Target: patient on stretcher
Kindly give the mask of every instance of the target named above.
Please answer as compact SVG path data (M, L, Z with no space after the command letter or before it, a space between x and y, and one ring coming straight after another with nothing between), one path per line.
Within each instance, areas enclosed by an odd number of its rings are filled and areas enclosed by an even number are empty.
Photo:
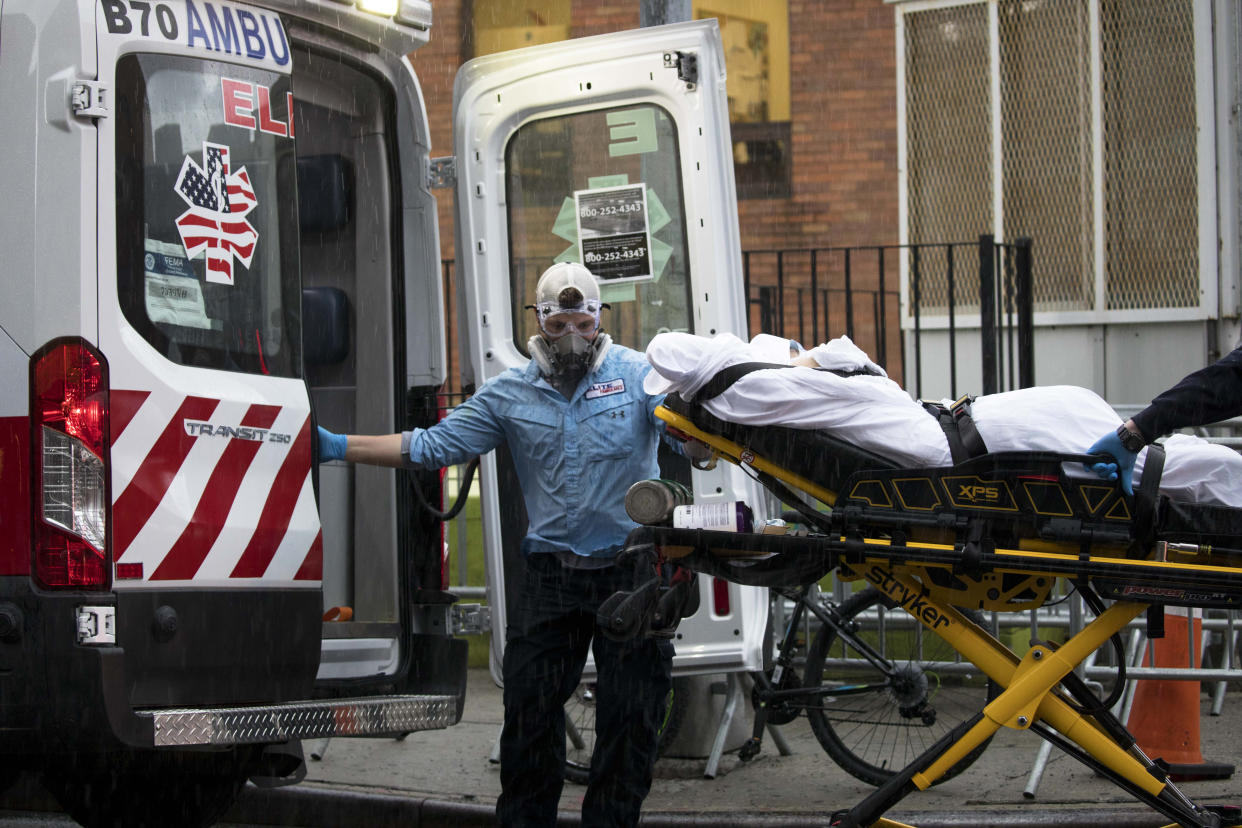
M653 369L644 386L650 394L677 393L689 401L723 368L744 362L765 362L798 367L755 370L701 405L716 418L748 425L775 425L820 430L900 465L913 467L953 465L950 447L938 421L844 336L792 357L788 340L761 334L748 343L728 333L710 338L677 332L657 335L645 350ZM969 413L989 451L1051 451L1077 455L1098 436L1122 423L1110 405L1092 391L1076 386L1043 386L977 397ZM1172 435L1164 441L1166 456L1159 491L1173 500L1242 507L1242 456L1229 448L1187 435ZM1146 448L1135 464L1134 486L1140 486ZM1065 465L1069 474L1091 475L1081 469Z

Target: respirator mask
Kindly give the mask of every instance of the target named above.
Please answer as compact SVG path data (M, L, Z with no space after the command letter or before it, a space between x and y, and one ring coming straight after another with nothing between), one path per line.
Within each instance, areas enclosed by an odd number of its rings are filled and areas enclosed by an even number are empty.
M611 337L600 329L600 312L606 305L600 301L598 287L594 278L586 268L575 263L553 265L542 275L536 289L536 303L529 307L535 311L540 333L533 335L528 342L528 349L545 377L560 382L575 381L600 364L611 342Z

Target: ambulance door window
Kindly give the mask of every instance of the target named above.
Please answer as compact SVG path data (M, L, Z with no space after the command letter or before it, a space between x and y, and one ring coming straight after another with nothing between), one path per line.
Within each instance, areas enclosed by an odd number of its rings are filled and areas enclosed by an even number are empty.
M117 292L127 322L163 356L180 364L235 371L295 377L301 375L299 275L294 143L288 127L289 78L280 74L237 65L145 53L123 57L117 65L116 136Z
M512 308L516 347L525 353L527 339L535 332L533 315L523 309L532 303L538 275L555 262L572 261L586 265L600 281L602 298L612 309L604 312L604 325L616 342L640 350L658 333L670 330L693 331L683 199L676 126L668 112L657 105L639 104L545 118L523 124L509 140L505 159Z

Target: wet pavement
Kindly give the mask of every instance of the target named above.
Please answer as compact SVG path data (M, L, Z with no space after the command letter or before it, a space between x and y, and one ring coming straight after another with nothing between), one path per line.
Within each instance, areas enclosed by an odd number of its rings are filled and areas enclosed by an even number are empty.
M743 764L734 751L723 756L715 778L704 778L706 759L661 759L644 811L648 822L714 825L824 824L833 811L850 807L873 789L839 769L817 743L804 716L779 728L792 753L782 756L770 736L758 757ZM1167 821L1072 758L1054 750L1032 797L1025 794L1042 741L1036 734L1002 729L982 757L960 776L904 799L889 816L896 819L932 824L1027 825L1056 823L1160 825ZM320 761L310 760L307 780L297 787L415 798L426 802L457 804L461 816L487 815L500 792L499 766L489 761L502 719L501 693L485 670L471 670L463 722L445 731L412 734L400 741L332 740ZM1242 691L1233 690L1226 694L1221 716L1208 716L1208 696L1203 696L1201 749L1205 759L1232 763L1242 757ZM1221 804L1242 801L1237 774L1233 779L1184 783L1182 788L1200 804ZM560 806L566 818L578 813L585 788L566 783Z
M490 760L502 719L501 693L484 669L471 670L463 722L447 730L414 733L402 740L334 739L318 761L308 758L308 778L297 786L262 791L249 785L223 825L360 826L367 828L490 825L499 786L499 766ZM804 717L779 728L792 752L782 756L770 736L756 759L741 763L735 750L724 755L713 778L705 778L706 758L660 758L642 822L648 826L824 826L832 812L850 807L873 790L839 769L820 747ZM912 793L886 816L924 828L976 826L983 828L1033 828L1037 826L1159 826L1169 822L1078 762L1054 750L1033 795L1025 795L1042 740L1032 733L1001 729L983 756L961 775L926 791ZM1242 691L1232 689L1225 697L1221 716L1209 716L1208 695L1202 695L1201 748L1205 759L1233 763L1242 759ZM22 785L0 800L0 826L69 825L68 820L38 816L38 812L54 807L35 785ZM1231 779L1182 783L1182 789L1200 805L1242 802L1237 774ZM562 825L576 826L584 788L567 782L561 800Z

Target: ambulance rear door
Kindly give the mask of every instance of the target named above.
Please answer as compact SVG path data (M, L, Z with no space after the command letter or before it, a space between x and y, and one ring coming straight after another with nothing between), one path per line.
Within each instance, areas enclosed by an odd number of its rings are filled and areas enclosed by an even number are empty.
M187 6L104 4L98 6L99 80L112 94L113 110L99 122L99 344L110 370L112 545L117 645L125 650L129 702L136 707L201 706L308 697L319 657L318 627L289 621L320 616L321 534L311 476L311 412L302 375L297 210L291 208L296 145L289 135L290 68L286 32L278 15L215 0L202 5L220 20L250 14L272 33L240 57L212 36L188 36L198 22ZM261 116L240 104L263 101Z
M316 420L337 431L392 432L406 425L399 418L417 390L422 403L443 380L443 332L432 197L425 187L426 121L421 93L404 55L426 40L426 34L365 13L288 2L286 14L224 0L186 5L100 4L100 80L116 95L113 113L100 121L100 344L111 370L113 542L119 642L129 655L133 705L210 704L307 699L316 691L356 696L451 689L460 716L465 651L446 632L451 597L439 589L443 546L438 524L407 507L413 500L393 470L322 464L314 476L311 439ZM201 20L240 21L248 38L230 40ZM153 617L179 621L171 643L152 638ZM430 311L411 319L393 297ZM407 341L418 346L419 364L405 360Z
M582 261L601 279L607 330L618 343L640 350L660 331L688 331L708 336L728 331L745 336L746 321L722 47L716 21L706 20L567 41L481 57L464 64L456 79L454 127L456 166L458 288L463 297L464 319L458 334L472 382L479 384L507 369L528 364L527 340L535 331L530 306L539 274L555 262ZM759 669L767 609L767 591L703 579L701 607L677 630L675 671L684 674ZM492 613L492 672L499 679L506 613L522 580L519 544L528 524L511 460L503 447L483 459L481 494ZM699 502L743 501L759 506L758 489L737 468L723 463L713 471L692 470L687 460L663 448L661 475L691 484Z

